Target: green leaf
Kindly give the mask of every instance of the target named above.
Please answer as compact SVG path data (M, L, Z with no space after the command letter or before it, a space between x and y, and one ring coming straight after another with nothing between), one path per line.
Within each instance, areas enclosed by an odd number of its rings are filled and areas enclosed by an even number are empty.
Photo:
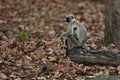
M29 39L29 35L27 31L24 30L20 32L20 38L23 40L28 40Z

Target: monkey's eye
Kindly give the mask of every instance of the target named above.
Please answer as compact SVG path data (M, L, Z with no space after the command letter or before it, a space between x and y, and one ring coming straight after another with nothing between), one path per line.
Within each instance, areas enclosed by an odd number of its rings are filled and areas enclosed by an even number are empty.
M72 19L75 17L71 16Z
M76 31L77 29L77 27L73 27L75 28L72 30Z

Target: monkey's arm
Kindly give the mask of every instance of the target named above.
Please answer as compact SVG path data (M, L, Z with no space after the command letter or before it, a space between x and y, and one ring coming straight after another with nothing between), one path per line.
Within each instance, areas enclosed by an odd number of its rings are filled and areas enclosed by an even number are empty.
M63 32L60 36L61 41L63 42L63 37L68 35L70 33L67 31L65 32Z

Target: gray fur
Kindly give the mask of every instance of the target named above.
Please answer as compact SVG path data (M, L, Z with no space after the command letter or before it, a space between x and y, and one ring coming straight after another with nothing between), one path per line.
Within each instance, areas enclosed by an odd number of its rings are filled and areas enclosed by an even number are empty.
M63 33L61 36L61 38L64 36L68 37L67 38L68 50L74 47L81 46L81 47L85 47L85 44L87 40L87 30L80 22L75 19L73 15L69 15L66 17L70 19L70 22L68 22L68 31ZM74 18L71 18L72 17Z
M96 53L97 52L104 51L102 50L88 50L85 45L85 44L87 40L87 30L78 20L77 21L73 15L69 15L65 18L68 19L66 21L68 24L68 30L62 34L61 34L60 38L61 37L62 40L64 35L65 36L67 37L67 42L68 50L70 50L72 48L77 47L81 47L87 50L87 51Z

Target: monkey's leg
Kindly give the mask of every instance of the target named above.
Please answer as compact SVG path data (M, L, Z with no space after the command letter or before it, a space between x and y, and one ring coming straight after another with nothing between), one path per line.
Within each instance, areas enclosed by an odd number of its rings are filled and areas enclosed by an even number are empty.
M71 48L71 46L70 39L66 39L65 41L66 47L67 45L66 52L66 56L68 56L69 51Z
M70 50L73 46L71 39L72 38L67 38L66 41L66 45L68 50Z
M68 40L66 38L65 43L66 47L67 46L66 50L68 50Z

